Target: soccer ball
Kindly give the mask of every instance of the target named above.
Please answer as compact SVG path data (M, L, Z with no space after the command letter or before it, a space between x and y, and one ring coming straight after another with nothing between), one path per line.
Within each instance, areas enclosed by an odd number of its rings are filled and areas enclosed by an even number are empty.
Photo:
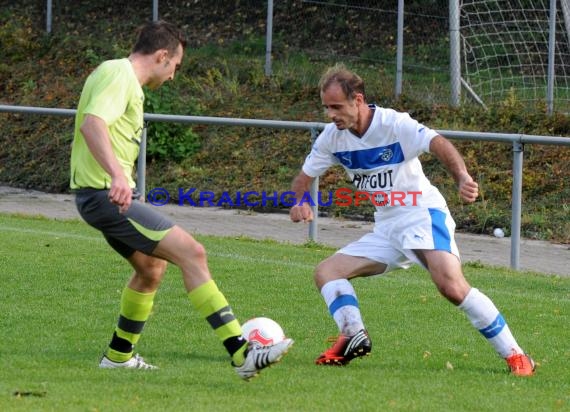
M245 322L242 326L242 331L243 335L249 342L258 346L268 346L273 345L282 341L286 338L283 329L278 323L271 319L266 317L256 317Z

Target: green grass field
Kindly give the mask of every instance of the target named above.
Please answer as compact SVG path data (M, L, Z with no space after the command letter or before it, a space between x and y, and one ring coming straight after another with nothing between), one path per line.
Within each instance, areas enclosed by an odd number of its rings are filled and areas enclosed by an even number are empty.
M337 410L366 411L570 411L570 279L470 265L464 269L471 283L489 295L499 307L520 343L540 365L534 378L518 378L508 375L505 364L466 319L463 314L438 295L427 274L418 268L355 281L363 315L374 344L372 355L342 368L314 366L313 360L327 345L326 338L338 332L313 284L312 271L317 262L333 251L317 245L299 246L239 238L197 237L208 248L211 271L241 321L258 315L276 319L296 342L282 362L250 382L241 381L230 366L229 358L207 323L191 309L177 268L171 267L156 298L154 309L137 349L148 361L162 368L157 371L101 370L96 366L115 326L120 293L130 273L129 266L110 249L99 234L80 221L60 221L0 214L0 411L320 411Z

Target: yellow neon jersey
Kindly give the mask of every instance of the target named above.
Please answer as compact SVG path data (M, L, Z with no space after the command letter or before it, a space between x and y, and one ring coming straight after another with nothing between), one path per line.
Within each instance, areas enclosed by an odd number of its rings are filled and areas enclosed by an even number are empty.
M110 187L111 179L108 173L100 166L91 153L80 130L81 125L86 114L94 115L104 120L110 132L113 151L123 169L131 187L136 187L132 176L134 165L138 155L143 125L144 107L144 93L128 58L114 60L105 61L92 72L86 81L79 102L75 122L74 138L71 154L71 172L70 185L71 189L88 188L105 189Z

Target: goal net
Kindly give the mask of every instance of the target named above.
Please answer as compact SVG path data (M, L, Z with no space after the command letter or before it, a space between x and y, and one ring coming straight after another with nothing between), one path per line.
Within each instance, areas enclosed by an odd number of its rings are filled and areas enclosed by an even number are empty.
M509 97L515 98L531 106L551 101L557 111L570 112L570 0L557 0L553 47L554 51L553 65L549 67L550 29L550 0L462 0L460 8L460 32L462 55L462 75L464 83L476 96L477 100L485 104L491 104L504 100Z

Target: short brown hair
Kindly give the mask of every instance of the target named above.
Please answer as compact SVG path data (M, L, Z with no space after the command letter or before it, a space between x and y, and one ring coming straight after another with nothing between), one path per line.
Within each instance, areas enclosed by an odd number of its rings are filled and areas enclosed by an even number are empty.
M334 66L329 68L322 76L319 82L319 88L321 93L326 91L332 84L338 84L341 88L347 98L352 99L356 94L361 93L365 98L365 89L363 79L355 73L347 69L344 64L339 63Z
M138 28L137 40L132 51L134 53L140 53L145 55L152 54L158 50L165 49L171 54L175 54L180 44L184 48L187 42L183 32L174 25L163 20L150 22Z

